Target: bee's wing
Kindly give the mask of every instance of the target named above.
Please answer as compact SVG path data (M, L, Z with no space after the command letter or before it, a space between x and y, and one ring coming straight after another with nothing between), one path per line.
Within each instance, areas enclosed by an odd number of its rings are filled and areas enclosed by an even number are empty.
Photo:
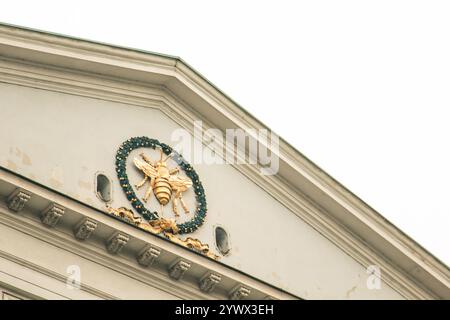
M154 178L157 177L158 173L154 166L146 162L142 161L137 158L134 158L134 163L138 169L139 169L144 172L147 176Z
M172 187L172 188L176 189L185 187L188 188L192 186L192 182L189 178L185 177L175 176L177 175L171 175L169 178L169 182Z

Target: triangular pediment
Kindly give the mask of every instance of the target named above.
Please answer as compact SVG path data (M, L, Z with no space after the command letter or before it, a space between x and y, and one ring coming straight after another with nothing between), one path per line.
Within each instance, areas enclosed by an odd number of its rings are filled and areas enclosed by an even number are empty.
M1 125L0 164L8 173L21 177L105 214L121 207L131 210L132 216L116 216L125 224L134 218L154 218L154 212L174 221L181 230L182 238L193 237L210 246L206 264L214 263L242 273L295 298L382 298L389 299L450 297L447 268L282 139L265 140L263 133L271 133L268 129L179 58L122 48L0 25L0 93L2 116L8 120ZM228 145L226 132L231 129L241 130L248 135L247 144ZM192 182L180 182L180 196L177 205L180 217L176 217L172 205L177 189L166 181L172 175ZM179 172L165 176L156 169L161 146L170 169L178 168ZM267 148L266 156L272 155L276 170L270 175L263 169L271 166L257 157L261 147ZM374 291L369 284L373 266L381 270L382 287ZM102 196L99 175L104 177L107 190ZM201 246L183 243L201 253ZM161 209L161 199L166 196L169 202ZM241 151L247 158L256 157L256 163L243 159ZM174 157L172 148L180 153L182 159ZM260 147L255 151L249 147L253 143ZM139 160L147 169L138 166L135 159ZM148 190L148 202L142 200Z

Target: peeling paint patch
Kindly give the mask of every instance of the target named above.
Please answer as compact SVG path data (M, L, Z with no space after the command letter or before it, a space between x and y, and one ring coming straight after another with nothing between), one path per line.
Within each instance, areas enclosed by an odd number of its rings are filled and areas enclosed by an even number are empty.
M91 198L87 197L86 199L85 197L85 201L88 205L89 204L93 206L95 205L93 200Z
M73 198L75 199L79 199L80 198L78 194L77 193L73 193L69 192L68 195Z
M31 160L29 156L27 154L23 153L22 156L22 164L29 166L33 165L32 164Z
M350 295L355 292L355 291L357 288L357 286L354 286L346 292L346 298L350 298Z
M91 190L92 188L91 183L89 182L84 181L80 180L78 182L79 187L84 189Z
M17 165L12 161L11 160L7 160L6 168L7 167L9 169L14 171L17 170Z
M271 274L273 278L278 279L276 280L281 280L277 273L273 272L271 273L273 274Z
M50 183L52 187L58 188L62 187L63 183L63 172L61 167L55 167L52 171L50 179Z
M52 178L50 178L50 185L55 188L59 188L62 187L62 183L61 182L56 180Z

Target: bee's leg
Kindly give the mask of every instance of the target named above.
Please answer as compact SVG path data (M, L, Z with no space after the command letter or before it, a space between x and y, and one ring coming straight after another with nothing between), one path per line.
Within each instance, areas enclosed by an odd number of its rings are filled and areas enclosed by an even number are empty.
M153 190L154 183L154 179L150 178L150 182L149 187L148 187L146 192L143 198L144 201L147 202L151 195Z
M148 177L149 176L145 175L144 179L138 184L135 185L137 189L141 188L145 183L147 181Z
M179 217L178 208L178 203L177 199L179 198L179 194L177 191L172 201L172 205L173 211L175 215L175 217Z
M160 213L159 215L162 219L163 215L163 211L164 207L161 203L160 208Z
M151 186L148 186L147 190L143 198L144 201L147 202L148 202L149 197L150 198L152 191L152 190Z
M182 193L180 191L180 197L179 195L181 206L182 204L182 207L186 214L189 214L190 212L184 201L182 197Z

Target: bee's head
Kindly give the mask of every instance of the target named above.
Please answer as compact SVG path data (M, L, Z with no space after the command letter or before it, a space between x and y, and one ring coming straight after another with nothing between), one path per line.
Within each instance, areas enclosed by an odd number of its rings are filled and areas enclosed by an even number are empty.
M155 163L155 167L162 168L167 168L167 164L166 162L172 155L172 153L167 156L167 157L163 159L164 154L162 148L160 151L160 160Z
M156 162L155 166L158 167L162 168L161 167L167 168L167 163L164 161L160 161Z

